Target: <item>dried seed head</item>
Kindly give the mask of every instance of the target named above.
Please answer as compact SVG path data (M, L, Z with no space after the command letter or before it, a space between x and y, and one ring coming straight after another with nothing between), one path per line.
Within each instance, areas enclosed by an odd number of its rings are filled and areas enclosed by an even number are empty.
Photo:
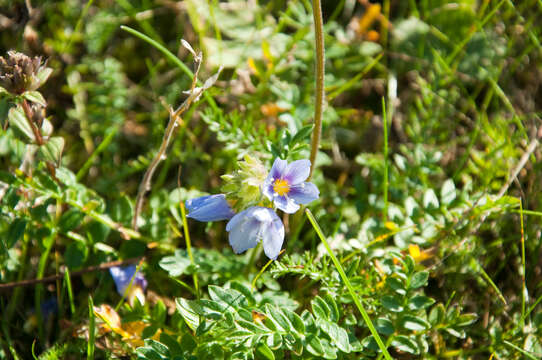
M31 58L24 54L12 50L7 52L7 57L0 57L0 86L10 93L18 95L30 90L35 90L43 84L52 72L52 69L45 66L46 64L42 62L42 57L37 57Z

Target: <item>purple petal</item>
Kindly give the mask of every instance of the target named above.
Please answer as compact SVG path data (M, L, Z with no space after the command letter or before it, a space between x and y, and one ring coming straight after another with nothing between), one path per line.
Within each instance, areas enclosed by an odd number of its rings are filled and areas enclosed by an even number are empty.
M272 181L268 181L267 178L261 188L262 193L270 200L273 200L274 194L275 194Z
M277 196L275 197L274 198L274 205L279 209L287 213L291 214L296 212L300 207L299 205L295 203L294 199L290 198L287 196Z
M219 194L215 195L211 195L187 200L185 204L190 213L186 216L204 222L209 221L228 220L232 218L235 214L226 200L224 194Z
M311 162L308 160L298 160L289 164L283 174L283 179L285 179L289 182L290 186L302 183L304 181L307 179L310 173Z
M268 175L267 179L272 183L274 179L282 178L288 166L287 160L283 160L279 158L276 158Z
M313 183L309 182L304 182L304 183L297 185L291 187L289 194L290 197L294 199L296 203L302 204L306 204L318 199L319 195L319 191L317 187Z
M284 226L281 221L275 213L272 214L276 217L269 226L267 230L263 234L263 244L264 252L269 259L275 260L278 256L282 247L284 239Z
M234 216L227 224L226 229L229 233L229 242L236 254L239 254L251 248L253 248L259 243L260 223L252 217L253 208L250 208Z
M122 296L125 292L131 281L132 281L132 286L138 286L145 290L147 286L147 282L142 273L140 272L136 272L136 265L130 265L125 267L111 267L109 270L112 277L115 283L118 293Z

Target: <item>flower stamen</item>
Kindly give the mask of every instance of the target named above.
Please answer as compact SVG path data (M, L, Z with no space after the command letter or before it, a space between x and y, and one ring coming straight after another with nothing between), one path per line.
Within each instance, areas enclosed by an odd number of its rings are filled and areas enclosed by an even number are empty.
M279 196L283 196L289 193L290 189L290 187L288 181L283 179L276 179L273 185L273 188L274 192L278 194Z

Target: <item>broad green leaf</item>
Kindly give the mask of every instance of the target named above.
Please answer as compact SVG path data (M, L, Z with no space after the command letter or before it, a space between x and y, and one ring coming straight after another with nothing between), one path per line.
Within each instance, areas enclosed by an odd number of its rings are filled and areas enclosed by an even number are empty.
M59 163L61 158L64 146L64 139L61 137L51 137L46 143L38 148L38 154L40 159L51 162L55 164Z
M405 295L406 294L406 290L404 285L402 281L399 279L395 277L387 277L386 280L386 285L392 290L396 292L401 295Z
M470 325L475 322L478 318L478 315L474 313L469 313L467 314L463 314L459 316L458 317L455 323L455 327L456 326L462 327Z
M405 315L402 319L401 322L401 326L406 329L415 331L419 331L429 329L430 325L427 321L418 317L413 316L409 315Z
M185 273L187 268L191 265L190 259L189 259L187 254L184 254L179 251L176 251L174 256L165 257L161 259L159 263L160 267L168 272L171 277L177 277Z
M8 249L12 248L17 242L24 234L27 223L27 220L22 218L15 218L17 219L13 220L9 227L6 245Z
M74 241L68 245L64 254L65 262L70 270L79 268L84 265L88 254L88 248L86 244L80 241Z
M387 336L391 335L395 331L393 325L393 324L389 319L385 318L378 318L375 322L375 326L377 330L379 333Z
M411 279L410 284L410 289L416 289L425 285L427 282L429 275L429 273L425 271L421 271L414 274Z
M327 304L326 303L320 296L316 296L311 302L313 313L317 319L320 319L329 320L331 311Z
M269 360L273 360L276 358L275 357L272 350L264 343L260 343L256 348L255 353L256 351L257 358L265 359Z
M61 232L66 233L74 229L80 225L85 216L85 214L75 208L71 208L62 214L58 223L58 227Z
M213 285L209 285L208 288L210 298L217 302L221 301L234 309L239 307L243 307L247 305L247 301L243 294L236 290L232 289L226 289Z
M456 196L456 189L454 183L452 179L447 179L444 183L441 189L441 200L444 205L448 205L452 203L455 200Z
M415 342L408 337L401 335L395 336L392 342L391 345L401 351L406 352L413 354L418 354L419 350Z
M294 328L299 334L303 335L305 332L305 326L303 321L299 315L294 312L287 309L282 309L283 314L285 315L293 326L293 330Z
M194 332L199 325L199 317L187 300L182 298L177 298L175 301L177 309L189 327L193 330Z
M15 130L16 134L24 136L26 140L35 141L35 137L32 128L29 123L23 110L20 106L12 107L9 111L8 115L8 119L10 126Z
M316 336L312 334L305 338L305 347L307 351L313 355L318 356L318 357L322 356L324 352L322 344L319 338L319 337Z
M381 298L381 302L384 307L389 310L395 312L400 312L404 309L399 301L396 297L390 296L389 295Z
M409 299L408 304L409 309L413 310L417 310L424 309L434 304L435 300L426 296L422 295L418 295Z
M423 203L424 208L429 209L435 209L439 207L439 202L437 197L433 189L427 189L425 193L424 192Z
M428 318L430 323L434 326L440 324L442 324L445 318L445 312L444 305L440 303L439 303L431 309L430 313Z
M350 350L348 334L345 329L341 327L337 324L333 322L324 320L318 318L317 323L322 330L329 336L338 349L346 353L350 352Z
M329 294L326 294L323 299L330 310L330 314L329 319L333 322L338 322L340 317L339 310L336 302L333 297Z
M41 93L37 91L27 91L22 94L23 99L24 98L32 102L40 105L44 107L47 105L47 104Z
M286 315L285 315L281 309L273 305L267 304L265 306L266 314L281 331L291 331L293 326Z

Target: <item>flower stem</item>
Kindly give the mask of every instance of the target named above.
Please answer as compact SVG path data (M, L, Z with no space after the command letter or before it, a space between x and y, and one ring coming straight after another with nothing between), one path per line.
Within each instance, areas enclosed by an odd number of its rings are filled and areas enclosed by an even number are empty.
M311 165L310 174L308 180L311 180L315 166L315 162L320 142L322 127L322 117L325 92L324 87L325 61L324 39L323 30L323 22L321 4L321 0L313 0L313 15L315 31L316 64L316 85L315 102L314 125L314 130L312 135L310 159Z
M386 347L373 324L354 289L351 284L341 264L334 254L329 245L322 231L313 215L308 208L304 210L308 218L320 239L326 248L326 249L349 292L371 333L376 341L386 360L392 360L392 359Z

